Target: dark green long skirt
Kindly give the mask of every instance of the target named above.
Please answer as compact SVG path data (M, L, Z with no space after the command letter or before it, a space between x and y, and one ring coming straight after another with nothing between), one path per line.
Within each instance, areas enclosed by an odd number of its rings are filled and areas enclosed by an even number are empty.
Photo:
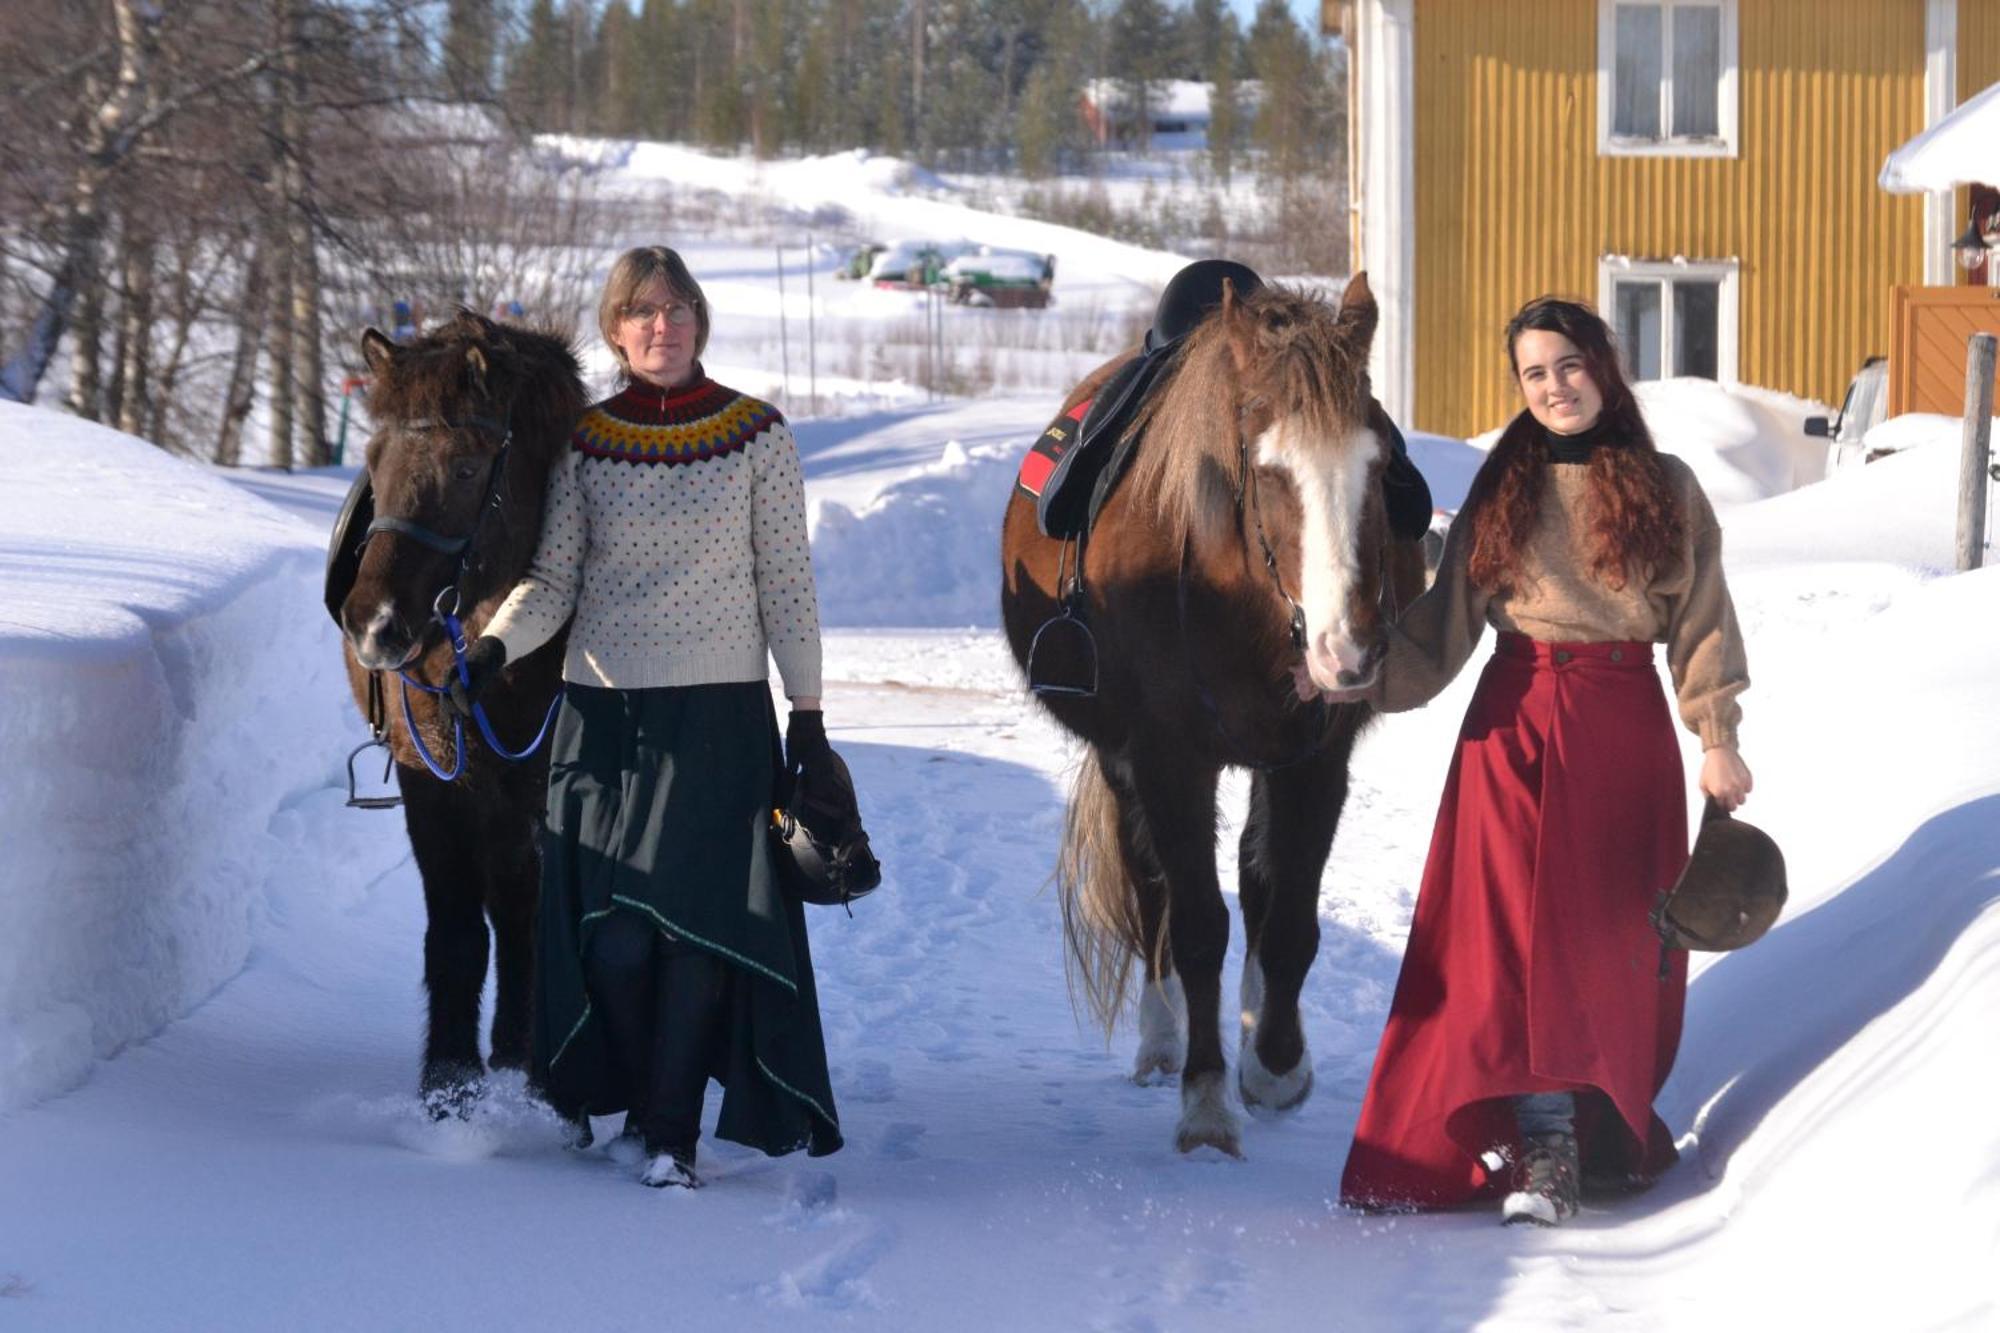
M768 831L774 782L775 718L767 684L749 682L623 691L567 684L552 740L539 921L534 1058L537 1076L552 1105L564 1115L607 1115L631 1109L637 1089L626 1086L586 987L583 959L593 928L613 912L636 912L668 936L709 951L729 964L725 1025L712 1074L725 1088L716 1136L779 1155L803 1148L816 1157L841 1147L802 908L782 893L771 869Z

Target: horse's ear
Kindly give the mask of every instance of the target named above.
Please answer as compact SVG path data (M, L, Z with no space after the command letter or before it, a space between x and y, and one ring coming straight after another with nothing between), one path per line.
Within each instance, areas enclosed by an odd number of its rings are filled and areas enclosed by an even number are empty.
M1379 322L1379 308L1368 282L1366 271L1354 275L1343 292L1340 309L1340 321L1349 328L1364 348L1371 341Z
M379 376L386 373L396 354L395 344L379 330L371 326L364 331L361 340L361 349L364 362L372 374Z
M1216 315L1223 327L1233 365L1239 374L1246 371L1250 363L1250 353L1241 323L1241 302L1236 293L1233 280L1225 276L1222 281L1222 292Z
M489 366L487 357L479 346L467 347L466 356L469 385L481 398L488 397L486 376Z

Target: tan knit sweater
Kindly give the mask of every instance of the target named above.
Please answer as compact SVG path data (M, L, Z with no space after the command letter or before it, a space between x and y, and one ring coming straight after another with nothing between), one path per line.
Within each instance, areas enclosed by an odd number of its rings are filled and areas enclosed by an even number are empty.
M1721 566L1721 534L1713 510L1690 469L1677 457L1660 456L1686 517L1686 553L1674 566L1630 579L1624 589L1609 589L1591 574L1585 464L1552 463L1537 526L1524 550L1516 589L1491 597L1468 579L1469 523L1452 526L1435 581L1389 631L1389 652L1369 701L1384 712L1406 711L1426 703L1445 688L1470 657L1487 624L1543 642L1663 642L1683 721L1708 747L1735 746L1741 710L1736 698L1749 684L1744 646Z

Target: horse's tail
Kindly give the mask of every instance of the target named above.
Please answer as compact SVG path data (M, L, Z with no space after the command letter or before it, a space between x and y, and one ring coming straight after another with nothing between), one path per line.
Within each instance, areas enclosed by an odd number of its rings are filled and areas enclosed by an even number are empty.
M1073 1006L1080 998L1108 1034L1115 1026L1125 1003L1132 965L1147 949L1139 903L1139 870L1128 862L1120 832L1120 806L1094 747L1086 747L1073 784L1056 874L1066 945L1065 972ZM1164 950L1166 933L1163 927L1156 945Z

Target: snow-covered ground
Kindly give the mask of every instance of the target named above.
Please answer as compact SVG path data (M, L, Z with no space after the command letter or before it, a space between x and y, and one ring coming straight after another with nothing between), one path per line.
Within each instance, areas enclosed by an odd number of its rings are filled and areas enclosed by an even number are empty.
M855 913L813 918L831 1055L849 1149L817 1163L705 1147L714 1185L697 1196L662 1198L601 1154L574 1160L515 1086L503 1085L470 1124L429 1125L412 1097L421 1020L421 898L397 816L344 809L339 765L362 729L341 698L332 631L318 611L316 554L340 476L245 479L293 516L140 445L50 414L10 408L0 422L6 869L0 900L0 1088L14 1107L0 1135L0 1312L9 1328L282 1327L517 1327L581 1317L601 1326L868 1327L1297 1328L1977 1328L1999 1318L2000 1140L1991 1017L2000 1009L2000 704L1989 689L2000 642L2000 572L1939 576L1950 423L1906 455L1776 499L1726 508L1731 569L1755 667L1744 744L1760 783L1750 813L1789 850L1794 904L1769 940L1698 969L1681 1063L1661 1102L1686 1158L1656 1191L1551 1233L1502 1230L1485 1213L1364 1219L1331 1201L1405 934L1441 772L1471 677L1428 711L1387 720L1367 740L1321 907L1326 942L1304 999L1319 1091L1295 1117L1248 1123L1244 1164L1173 1154L1174 1092L1128 1083L1129 1033L1107 1046L1075 1023L1065 998L1049 873L1069 749L1029 703L991 630L888 628L904 589L864 591L821 507L822 580L872 627L829 634L828 717L859 782L889 881ZM1004 437L1047 406L951 408L804 437L811 487L850 514L884 513L918 491L962 526L986 524L1005 496ZM991 570L938 571L986 588Z
M1747 814L1787 849L1793 897L1784 922L1753 949L1697 964L1680 1063L1660 1102L1684 1160L1655 1190L1551 1232L1500 1229L1490 1213L1362 1218L1333 1202L1340 1168L1394 981L1444 769L1473 673L1428 710L1384 720L1358 750L1352 795L1319 904L1324 943L1302 1001L1318 1089L1297 1115L1245 1124L1246 1162L1172 1153L1177 1093L1126 1080L1133 1042L1080 1029L1066 1001L1051 873L1071 748L1028 700L997 632L997 522L1017 463L1085 350L1055 348L1004 393L931 402L907 380L826 368L818 414L794 397L827 622L827 712L834 741L853 767L887 882L855 912L811 919L845 1152L813 1163L703 1145L712 1187L694 1196L642 1190L601 1150L577 1159L506 1079L468 1123L431 1124L416 1107L423 907L399 815L344 808L345 755L362 739L318 593L324 536L351 472L213 475L52 412L0 407L0 1190L0 1328L38 1329L597 1327L1255 1329L1987 1329L2000 1322L2000 1074L1992 1039L2000 1002L2000 571L1948 576L1957 425L1940 419L1898 423L1904 454L1818 483L1795 426L1804 404L1684 382L1643 390L1653 428L1715 493L1754 677L1743 740L1758 786ZM717 308L711 371L755 393L777 365L775 255L743 241L686 246ZM1059 237L1058 298L1142 315L1170 261ZM1441 506L1455 508L1481 454L1458 440L1411 439ZM887 330L919 299L824 281L815 295ZM818 188L804 167L779 183L810 212ZM751 173L674 158L659 170ZM787 285L788 332L806 307Z

